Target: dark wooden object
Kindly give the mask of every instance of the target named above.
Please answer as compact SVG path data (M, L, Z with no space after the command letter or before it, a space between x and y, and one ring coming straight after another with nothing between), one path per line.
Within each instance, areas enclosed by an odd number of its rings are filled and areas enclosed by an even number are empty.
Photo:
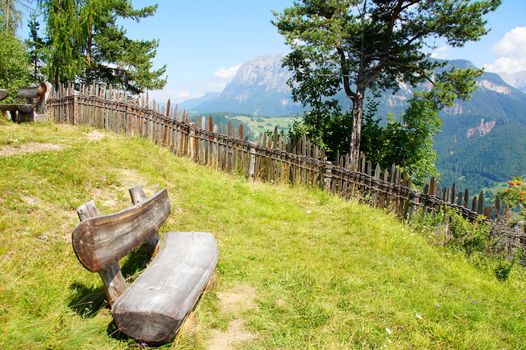
M114 261L105 268L100 270L99 274L103 282L108 301L112 303L126 290L126 284L123 275L122 275L118 261ZM80 221L84 222L89 219L99 217L99 213L93 201L89 201L78 208L77 213ZM78 257L80 256L74 245L74 250Z
M47 87L45 83L43 82L42 82L38 85L40 86L23 87L18 90L17 97L26 98L35 98L44 96L47 91Z
M25 122L29 122L34 120L35 107L37 111L45 109L47 86L43 81L39 86L31 87L23 87L18 90L17 97L20 98L25 98L26 102L25 104L14 104L0 105L0 111L3 112L9 111L11 113L13 121L18 123ZM5 99L8 95L8 90L0 90L0 100Z
M150 343L162 343L173 339L187 314L191 311L213 273L218 257L217 243L211 234L199 232L175 232L167 233L160 251L136 281L126 291L126 285L118 263L121 258L144 243L155 247L159 246L158 230L169 214L170 206L166 190L160 191L148 199L140 187L135 187L129 190L134 206L111 215L100 216L93 201L88 202L77 209L81 223L73 230L72 241L74 250L79 260L89 271L97 272L101 275L116 324L121 331L131 337Z

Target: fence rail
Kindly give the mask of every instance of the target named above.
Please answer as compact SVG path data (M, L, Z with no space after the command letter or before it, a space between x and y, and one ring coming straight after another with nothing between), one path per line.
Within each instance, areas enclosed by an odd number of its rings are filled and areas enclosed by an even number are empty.
M92 85L75 90L72 86L60 86L48 99L49 116L54 122L81 125L89 125L119 133L142 137L169 148L177 156L190 157L193 161L226 171L244 175L249 179L277 183L290 183L317 187L345 198L357 197L375 207L390 209L402 218L409 218L419 207L432 212L444 207L457 209L465 218L473 220L481 216L492 219L504 216L507 211L497 199L494 207L485 207L483 193L471 198L467 189L461 192L453 186L442 188L432 177L426 184L423 191L415 190L408 175L393 165L390 169L381 169L379 165L374 166L362 153L357 170L348 170L349 156L337 156L338 162L334 164L326 159L325 153L305 138L292 142L279 136L276 128L272 136L262 135L258 143L248 142L243 125L236 130L229 124L225 127L214 124L212 117L198 117L196 123L191 123L187 113L181 113L169 102L162 108L146 95L136 98L119 91Z

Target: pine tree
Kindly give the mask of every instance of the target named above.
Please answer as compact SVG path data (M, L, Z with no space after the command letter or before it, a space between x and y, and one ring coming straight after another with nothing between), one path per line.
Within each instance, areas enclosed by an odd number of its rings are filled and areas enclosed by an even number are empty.
M84 49L86 60L86 68L85 79L88 83L94 81L104 82L114 85L119 85L123 88L134 93L138 93L146 89L161 89L167 81L161 77L167 71L165 66L157 70L153 70L152 60L155 56L158 45L158 40L134 40L127 38L125 29L116 24L118 18L132 19L138 22L144 18L154 15L158 5L147 6L141 9L134 9L129 0L115 0L111 1L99 0L86 0L80 12L81 26L86 45Z
M80 28L78 19L79 11L78 7L79 3L75 0L44 0L41 1L46 19L46 31L48 39L48 44L45 51L46 59L46 69L47 79L53 82L56 88L59 83L65 83L75 81L78 76L82 73L83 69L82 51L80 44L82 41L80 35Z
M33 68L33 82L40 82L43 78L41 71L42 66L44 57L44 52L45 42L39 33L40 28L40 24L37 15L34 11L30 16L28 24L29 32L29 38L25 41L28 51L30 58L30 62Z
M55 82L75 81L89 83L97 82L118 86L132 93L139 93L148 89L161 89L166 83L166 79L162 78L166 70L165 66L155 70L152 61L155 56L158 45L158 40L132 40L126 36L126 30L117 24L118 19L132 19L137 21L153 15L157 9L157 5L149 6L139 9L134 9L130 0L43 0L42 4L48 17L47 30L51 45L49 52L52 77Z

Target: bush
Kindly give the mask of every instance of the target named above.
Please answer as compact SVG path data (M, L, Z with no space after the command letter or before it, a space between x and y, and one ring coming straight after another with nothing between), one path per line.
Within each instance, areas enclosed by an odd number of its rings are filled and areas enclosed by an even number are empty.
M415 214L410 224L416 230L428 236L433 243L442 246L462 252L475 259L480 266L487 266L491 268L499 280L503 281L508 278L516 262L524 263L525 247L515 242L516 230L503 221L486 222L481 219L471 222L463 217L458 211L451 209L442 209L437 213L426 213L422 211ZM487 260L484 264L481 260Z
M0 88L7 89L9 90L9 97L5 100L1 101L7 103L14 102L17 90L21 87L28 84L30 79L30 71L28 55L24 44L12 33L8 31L0 31Z

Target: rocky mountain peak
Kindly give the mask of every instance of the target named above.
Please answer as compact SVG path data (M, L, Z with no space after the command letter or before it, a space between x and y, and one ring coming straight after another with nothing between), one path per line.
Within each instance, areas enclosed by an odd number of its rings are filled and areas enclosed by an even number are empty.
M230 83L228 83L222 93L222 97L232 98L240 100L238 97L262 91L266 92L270 91L280 93L289 93L290 89L287 85L287 81L290 77L290 72L282 67L283 54L277 54L275 55L261 56L250 60L242 64L237 73Z

